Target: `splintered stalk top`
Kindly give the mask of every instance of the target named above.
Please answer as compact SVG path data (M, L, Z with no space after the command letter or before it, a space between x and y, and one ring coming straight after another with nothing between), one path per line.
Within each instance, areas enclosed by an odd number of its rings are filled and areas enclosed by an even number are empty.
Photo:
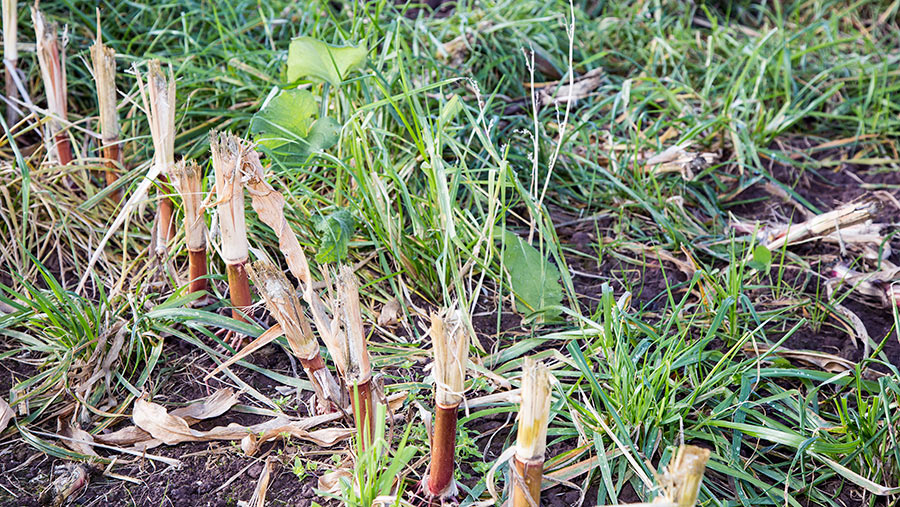
M175 111L176 105L176 94L175 81L170 68L168 78L161 68L160 62L156 59L148 61L147 83L149 103L145 103L150 124L155 154L155 163L159 165L162 173L168 173L174 164Z
M307 319L303 313L299 300L294 289L281 270L267 261L258 261L253 263L248 271L254 283L265 300L268 310L280 325L295 356L304 360L314 359L319 353L319 349Z
M233 265L241 264L247 261L249 255L244 212L243 189L241 177L241 169L244 147L240 139L230 134L214 131L210 132L210 144L212 164L215 174L215 182L217 210L222 239L221 253L226 264Z
M67 100L67 93L65 59L65 52L61 50L57 35L58 27L56 23L48 23L43 13L32 5L31 10L36 37L36 50L47 97L48 109L53 117L50 122L50 134L55 136L66 120ZM64 33L63 38L63 48L67 39Z
M182 160L174 165L173 169L169 174L169 179L182 198L184 207L186 244L188 250L194 252L206 249L206 240L205 235L206 227L201 215L201 203L202 199L201 184L201 169L194 161L186 162Z
M341 266L337 282L338 304L340 311L336 313L336 317L340 318L345 336L344 355L345 366L342 370L349 383L363 384L371 378L371 367L362 322L359 299L359 289L356 277L352 269L348 266Z
M550 393L549 370L543 363L537 362L528 356L524 361L521 391L522 403L519 415L519 422L517 438L516 456L522 461L543 460L545 448L551 398Z
M706 467L710 454L710 450L690 445L682 445L678 450L674 460L667 466L665 471L662 475L660 481L664 497L679 507L692 507L696 504Z
M469 336L461 317L461 312L457 309L452 309L447 311L446 315L432 314L430 334L432 338L434 355L433 374L436 381L436 401L439 406L446 407L457 406L463 398L465 373L468 358Z
M103 44L98 14L98 30L97 39L90 49L91 56L98 97L100 126L102 139L107 142L118 139L120 132L117 110L117 101L115 81L116 68L115 51L111 48Z
M14 62L18 59L17 36L17 15L16 0L2 0L2 16L4 44L4 52L3 59Z

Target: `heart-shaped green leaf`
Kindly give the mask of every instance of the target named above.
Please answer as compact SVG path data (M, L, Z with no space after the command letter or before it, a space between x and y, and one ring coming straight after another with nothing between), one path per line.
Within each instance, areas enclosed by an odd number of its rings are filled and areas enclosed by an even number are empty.
M368 50L365 45L339 47L330 45L310 37L300 37L292 40L289 47L287 65L287 79L291 82L304 78L313 78L330 83L335 86L339 85L351 71L364 67Z

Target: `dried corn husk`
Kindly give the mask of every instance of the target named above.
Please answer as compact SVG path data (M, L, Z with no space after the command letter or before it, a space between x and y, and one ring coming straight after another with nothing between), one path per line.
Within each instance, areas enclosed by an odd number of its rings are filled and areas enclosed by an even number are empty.
M244 156L244 172L247 179L247 188L253 208L264 223L274 230L279 240L279 248L285 257L292 274L301 282L301 286L305 287L311 283L311 277L308 262L304 251L295 234L289 225L284 215L284 197L265 181L265 172L260 161L258 153L254 150L250 150Z

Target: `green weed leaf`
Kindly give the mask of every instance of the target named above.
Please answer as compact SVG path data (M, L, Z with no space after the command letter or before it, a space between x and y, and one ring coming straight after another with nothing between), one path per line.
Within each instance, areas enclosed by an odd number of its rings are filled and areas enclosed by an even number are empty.
M316 118L318 108L315 97L307 90L292 89L275 91L268 97L260 111L251 120L251 133L255 134L255 139L263 151L287 165L305 161L310 153L326 150L337 143L341 125L331 117Z
M293 40L289 47L287 65L287 78L290 83L303 78L313 78L331 83L334 86L338 86L351 71L362 68L365 64L367 53L366 45L339 47L330 45L310 37L300 37Z
M516 297L516 310L521 313L530 313L545 308L561 305L563 296L562 288L559 282L560 274L557 267L541 256L540 252L523 239L513 234L507 232L505 236L506 246L503 257L503 261L509 274L511 287ZM556 308L549 308L543 313L546 319L551 320L559 317L561 312Z
M342 208L325 217L319 217L316 222L315 227L321 238L318 251L315 257L316 262L322 263L337 262L347 257L349 241L355 231L356 222L349 210Z
M763 245L757 245L754 250L752 260L747 264L751 267L759 271L767 271L771 265L772 255L769 249Z

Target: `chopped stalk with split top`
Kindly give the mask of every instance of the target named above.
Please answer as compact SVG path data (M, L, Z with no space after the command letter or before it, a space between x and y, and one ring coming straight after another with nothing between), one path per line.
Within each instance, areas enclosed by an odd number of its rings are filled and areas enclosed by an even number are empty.
M115 50L103 44L99 8L97 14L97 25L98 29L96 41L90 48L91 57L98 98L101 142L106 167L105 180L107 186L114 185L118 178L118 173L123 163L123 156L120 141L120 128L117 110L117 94L115 80L116 71ZM116 190L110 197L116 202L120 202L122 195L122 190Z
M662 493L661 497L656 499L654 503L665 504L666 502L675 507L692 507L696 505L705 470L710 454L710 450L691 445L683 445L679 448L673 461L668 464L664 472L659 478Z
M369 356L363 326L359 300L359 288L357 279L351 267L342 265L337 276L337 297L334 303L334 318L340 325L341 331L335 335L339 341L336 347L328 347L347 385L361 446L365 449L371 443L375 413L373 408L372 375Z
M550 373L545 365L529 357L524 360L521 391L522 399L518 420L517 440L513 466L510 471L512 478L512 507L528 507L540 505L540 495L551 399L550 392Z
M199 292L208 290L207 264L206 225L202 215L201 168L194 161L186 162L182 160L178 162L170 173L172 183L182 198L184 213L184 225L186 246L188 251L189 292Z
M64 31L61 45L57 36L58 28L57 23L49 23L36 4L30 8L36 36L36 50L47 101L47 108L50 114L47 124L47 140L53 147L50 153L60 165L68 165L73 160L71 144L64 129L67 118L67 86L64 48L67 40L67 35Z
M270 313L281 326L293 354L301 363L316 393L320 414L342 409L341 401L343 397L339 385L326 366L308 320L303 311L295 290L282 271L267 261L257 261L250 266L248 271L257 289L262 296Z
M14 104L18 96L15 77L18 57L17 36L17 4L16 0L2 0L2 10L4 50L5 89L8 101L6 116L7 125L10 129L16 122L18 115Z
M158 60L150 60L148 64L147 79L147 95L143 94L144 89L141 80L139 79L150 126L154 149L154 162L157 166L161 175L169 174L174 167L175 110L176 104L175 81L170 68L168 76L164 73ZM174 204L169 196L163 196L160 200L157 213L155 237L156 241L155 254L161 257L167 253L167 246L174 236L175 225L173 220ZM160 176L159 181L164 184L162 188L167 188L167 177Z
M469 336L458 309L450 309L444 315L432 314L430 334L432 339L434 359L432 373L435 379L435 421L431 443L431 459L429 473L424 483L426 494L443 499L453 497L457 492L457 486L453 477L455 465L454 459L456 440L458 409L463 397L466 366L468 360Z
M252 303L246 266L249 256L249 247L247 242L242 178L243 155L246 148L240 139L230 134L213 131L209 134L212 164L215 174L215 201L221 236L221 255L226 267L230 295L233 308L232 315L235 319L246 320L242 314ZM240 345L242 337L234 337L233 345Z

